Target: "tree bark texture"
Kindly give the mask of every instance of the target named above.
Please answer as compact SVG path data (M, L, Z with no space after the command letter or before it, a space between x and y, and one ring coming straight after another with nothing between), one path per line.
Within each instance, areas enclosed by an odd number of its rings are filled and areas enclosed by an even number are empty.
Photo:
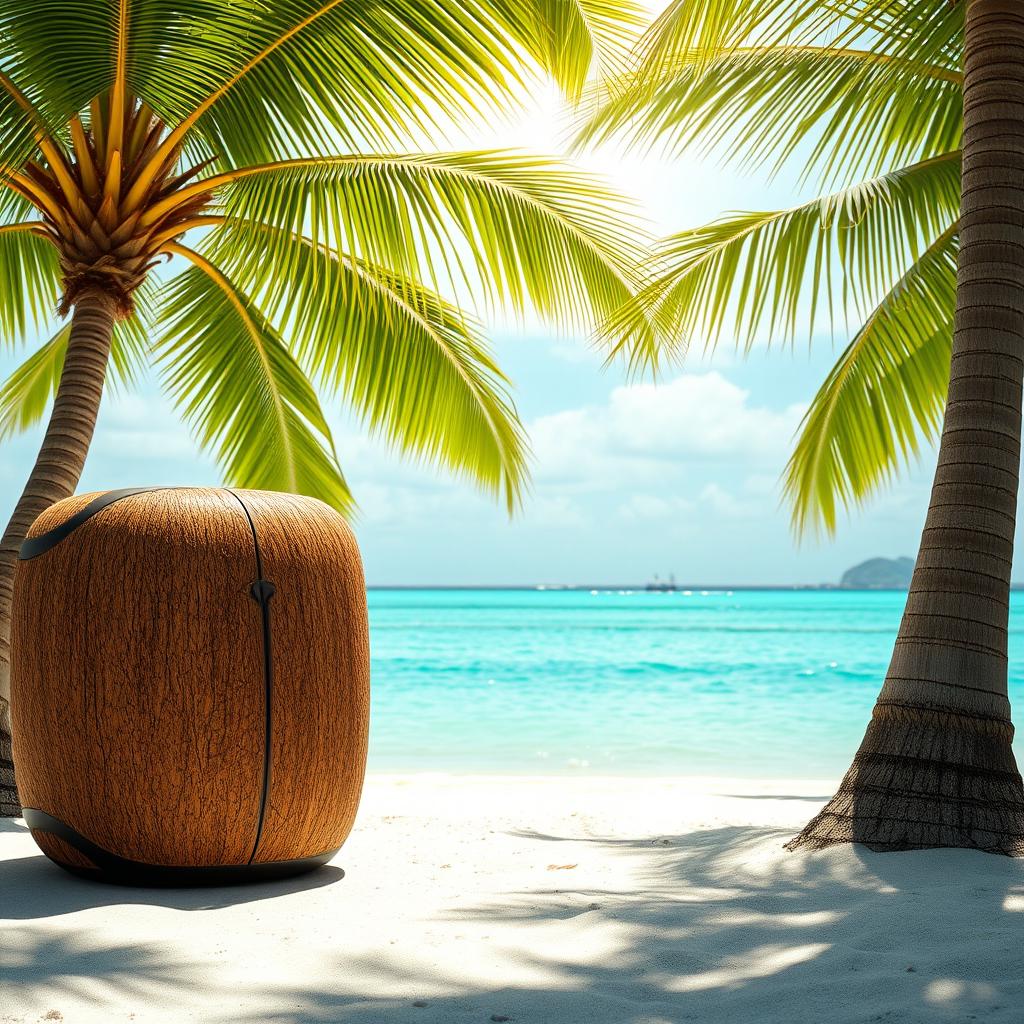
M1007 686L1007 626L1020 459L1022 382L1024 370L1024 10L1022 0L969 0L966 13L962 200L956 312L946 412L928 513L908 598L890 666L862 744L837 794L788 846L818 848L852 840L878 850L955 847L1024 856L1024 789L1011 748L1012 732Z

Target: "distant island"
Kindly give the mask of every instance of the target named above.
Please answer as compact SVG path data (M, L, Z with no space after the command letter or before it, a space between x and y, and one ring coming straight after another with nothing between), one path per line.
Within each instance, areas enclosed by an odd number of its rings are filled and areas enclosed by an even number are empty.
M843 575L839 584L842 589L905 589L909 587L915 563L913 559L906 557L892 559L877 557L867 560L847 570Z

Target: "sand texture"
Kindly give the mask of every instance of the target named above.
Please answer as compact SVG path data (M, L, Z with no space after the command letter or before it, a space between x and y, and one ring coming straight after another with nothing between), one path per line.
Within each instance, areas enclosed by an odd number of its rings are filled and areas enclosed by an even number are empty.
M513 1021L519 1024L605 1024L891 1022L895 1024L1024 1020L1024 861L956 850L877 855L850 845L817 853L787 854L781 845L830 796L834 782L474 777L371 775L354 833L332 865L304 878L250 887L181 891L122 889L74 880L44 860L19 822L0 823L0 1022L194 1022L253 1024L423 1024Z

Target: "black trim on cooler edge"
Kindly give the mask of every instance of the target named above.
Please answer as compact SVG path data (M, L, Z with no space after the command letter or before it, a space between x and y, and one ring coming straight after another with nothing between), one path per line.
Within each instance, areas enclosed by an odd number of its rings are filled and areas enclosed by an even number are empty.
M206 866L181 866L153 865L121 857L102 848L60 820L39 809L25 807L23 811L24 820L30 829L52 834L86 857L96 865L96 869L71 865L55 860L64 869L79 876L116 884L161 887L176 887L226 885L283 878L308 872L327 863L339 851L331 850L312 856L288 861Z
M250 864L254 862L262 835L269 792L272 767L271 747L272 739L272 716L273 670L271 634L270 601L275 592L274 583L263 578L263 566L256 528L248 508L242 498L234 490L228 490L240 504L248 522L252 534L254 549L257 579L251 584L250 595L260 608L262 629L265 696L265 724L263 777L255 840L249 859Z
M54 547L95 514L117 501L123 498L142 493L170 488L149 487L126 488L108 491L99 495L63 523L38 536L26 539L22 544L19 551L19 560L29 560L39 556Z
M227 884L256 879L282 877L307 871L327 862L338 850L296 860L261 863L255 861L262 835L268 802L272 768L272 725L273 669L270 602L275 593L274 583L263 578L263 565L255 523L243 498L232 489L224 489L238 501L252 533L256 577L249 589L250 597L259 605L262 630L265 724L262 781L255 839L246 864L205 867L171 867L145 864L122 858L103 849L59 820L38 809L24 808L24 816L29 827L54 834L94 862L98 871L60 863L66 870L88 877L99 877L115 883L171 886ZM23 543L18 556L23 560L34 558L58 544L93 515L122 498L149 491L174 488L141 487L114 490L100 494L64 523Z

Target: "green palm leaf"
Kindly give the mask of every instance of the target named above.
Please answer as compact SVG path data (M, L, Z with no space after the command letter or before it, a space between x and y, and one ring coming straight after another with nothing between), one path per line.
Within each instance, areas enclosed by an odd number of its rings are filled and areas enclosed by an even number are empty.
M642 20L634 0L464 0L446 5L422 0L239 0L228 4L215 0L39 0L31 5L0 0L0 61L53 130L120 82L126 93L145 100L169 124L181 124L176 143L194 126L200 151L218 155L224 166L237 166L335 146L340 138L353 149L369 141L379 146L431 130L454 114L492 110L523 86L532 69L549 71L571 92L577 94L592 65L621 60ZM31 140L31 118L0 88L4 152L18 139Z
M27 95L43 119L51 125L88 105L89 101L109 87L113 77L120 0L68 0L35 0L30 6L14 0L0 0L0 64Z
M748 0L740 4L726 0L706 0L700 4L687 0L672 0L651 25L640 42L639 49L645 71L658 69L665 63L674 64L681 54L690 54L701 64L725 51L743 46L766 46L818 42L823 34L835 34L850 23L840 10L845 5L843 0L836 6L825 5L816 0Z
M939 66L895 58L869 50L812 46L780 46L733 49L702 61L693 53L680 54L674 62L622 77L611 91L613 97L595 110L581 128L579 143L602 142L613 136L624 136L636 145L657 147L673 155L692 150L715 151L749 169L768 163L776 171L797 152L810 151L805 159L807 174L816 169L827 182L880 172L895 165L925 159L959 148L962 125L961 74Z
M42 420L59 384L70 334L70 321L60 328L16 369L0 387L0 440L30 429ZM135 311L130 318L118 322L114 328L110 357L112 371L107 389L115 393L132 390L146 370L149 351L149 330L152 323L155 287L151 281L146 281L135 294Z
M549 69L569 96L575 98L580 96L590 74L601 80L621 75L630 63L630 53L640 29L647 23L644 11L640 4L618 0L534 0L533 6L546 28L547 47L540 50L542 64Z
M699 62L710 61L728 51L746 47L774 47L807 45L858 46L915 62L938 65L954 71L959 68L958 38L963 26L962 4L923 4L898 0L747 0L739 4L731 0L673 0L649 27L638 48L646 71L676 62L682 54L692 54Z
M799 533L813 527L835 533L838 506L862 502L897 472L900 465L918 454L921 439L934 440L940 425L948 379L955 298L958 242L955 225L943 233L899 281L873 313L844 352L815 397L801 425L797 443L785 472L785 492L792 505L794 526Z
M228 482L237 486L297 492L318 498L347 514L354 503L336 460L330 431L313 388L281 338L247 296L206 260L181 246L178 251L196 264L169 283L162 297L160 313L162 332L155 349L165 388L192 427L201 446L214 452Z
M958 217L960 156L957 152L890 173L789 210L736 214L669 238L660 246L659 263L652 280L607 323L605 330L610 336L627 336L634 324L653 324L679 353L694 336L713 347L728 327L736 326L737 340L749 350L758 336L792 338L802 324L810 335L822 317L822 306L831 324L837 307L866 313L910 263Z
M942 66L953 71L959 71L962 63L965 4L960 3L926 4L894 0L841 0L836 7L848 23L847 35L860 37L897 59L904 59Z
M519 79L512 42L525 28L515 4L509 18L496 5L472 0L455 5L391 0L283 0L261 8L260 15L248 25L244 43L231 38L225 51L238 65L227 78L219 67L217 82L194 108L207 106L198 128L203 136L234 165L266 161L287 152L321 150L341 139L352 148L369 139L379 144L416 132L435 130L440 111L467 111L495 105L499 94ZM164 73L162 99L171 95Z
M419 0L89 0L41 0L33 6L0 0L0 114L14 127L1 126L0 264L7 276L0 326L13 336L84 290L109 285L123 310L131 307L128 289L170 251L189 255L198 265L162 295L162 374L205 446L215 449L232 482L307 490L343 508L350 504L315 394L283 346L286 335L326 384L342 392L370 425L399 448L465 474L515 504L525 485L526 444L505 386L475 322L458 307L531 309L571 327L595 325L630 297L640 250L632 214L600 182L535 158L490 153L429 156L338 156L339 140L355 152L423 134L469 110L478 116L520 95L546 70L574 97L595 76L622 73L641 20L635 0L474 0L440 4ZM264 251L277 281L301 270L292 235L309 235L305 262L336 282L328 313L344 315L349 330L339 342L325 313L310 314L322 338L355 346L338 353L318 349L297 321L273 325L259 311L274 296L252 294L240 260L227 275L175 241L190 229L241 221L265 224ZM34 422L52 394L65 349L60 331L14 375L6 393L14 425ZM150 355L141 314L120 329L111 353L114 381L134 382ZM14 225L39 214L62 259L63 274L48 240ZM288 292L320 310L312 279L303 277ZM243 407L243 385L265 415L257 422ZM203 325L199 298L210 302L213 325ZM432 405L428 385L415 374L438 374Z
M740 4L719 0L702 3L675 0L652 25L638 46L638 67L612 90L612 99L584 125L584 139L617 133L674 150L699 143L752 166L769 159L776 170L788 159L805 152L805 175L818 171L831 188L855 175L877 175L901 163L925 159L959 147L961 107L958 37L962 30L962 5L837 0L824 4L814 0L755 0Z
M152 353L152 339L156 329L161 287L159 281L148 277L133 294L134 309L130 317L117 321L114 326L110 356L113 373L110 381L111 389L115 392L132 390L144 376L148 370Z
M16 62L17 79L31 83L68 117L113 85L118 67L114 59L123 30L128 92L147 100L170 124L181 120L205 103L210 103L201 131L227 159L265 159L311 139L374 137L408 127L407 118L465 101L515 73L515 37L508 30L526 31L526 22L517 25L518 10L502 20L500 6L472 0L452 6L392 0L278 0L273 4L242 0L230 4L209 0L131 0L40 0L32 6L0 0L0 56Z
M7 379L0 387L0 440L5 440L32 427L41 420L56 392L64 362L70 328L69 322L29 356Z
M638 255L636 223L610 190L593 177L554 166L548 161L505 152L357 156L287 162L245 174L223 189L226 216L279 227L279 239L305 234L312 242L394 270L397 275L467 287L480 299L522 310L528 306L564 324L593 325L594 315L607 316L630 297ZM265 258L274 261L288 258L270 242Z
M921 437L932 437L944 393L954 297L950 278L959 209L959 148L962 129L962 61L964 4L926 4L892 0L705 0L673 0L638 42L635 64L600 96L581 127L580 144L620 136L637 145L717 151L747 167L766 164L772 173L795 158L836 192L789 210L728 215L702 228L667 237L656 249L645 285L604 327L640 363L682 354L693 337L713 346L730 326L748 351L757 338L792 337L803 326L811 333L822 319L841 327L836 311L868 319L816 398L787 471L786 488L798 532L812 525L834 530L837 507L862 501L916 453ZM661 347L629 332L637 324L655 331Z
M60 292L60 271L56 248L47 240L39 236L30 224L14 224L0 227L0 329L3 335L2 344L11 345L21 340L28 330L39 329L52 320Z
M209 256L255 297L270 320L291 339L298 358L332 394L339 391L369 426L399 450L436 463L503 497L510 511L517 505L525 488L528 454L524 433L507 390L508 382L497 367L478 326L454 306L412 280L381 267L335 254L306 240L260 226L246 228L237 224L221 229L209 240ZM277 254L274 262L264 259L268 247Z

